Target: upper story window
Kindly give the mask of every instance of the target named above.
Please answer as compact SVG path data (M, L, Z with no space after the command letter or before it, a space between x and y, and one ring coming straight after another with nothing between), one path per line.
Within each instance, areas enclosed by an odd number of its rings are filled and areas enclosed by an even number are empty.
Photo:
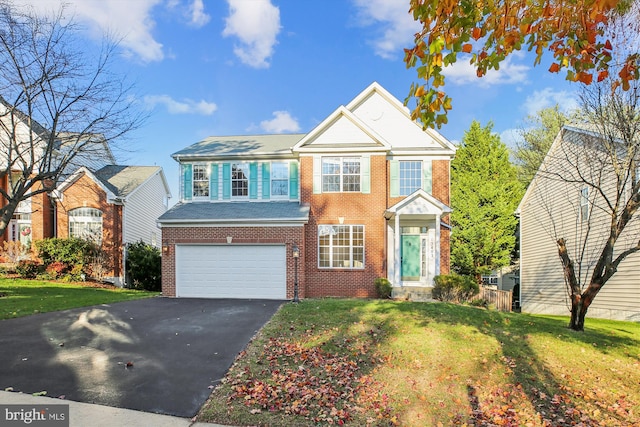
M585 187L581 189L580 196L580 220L583 221L587 221L589 218L589 206L588 191L588 187Z
M399 184L400 196L406 196L411 194L422 187L422 179L423 175L422 170L422 161L412 160L410 161L399 161Z
M361 159L357 157L322 157L322 192L360 192L361 166Z
M248 164L244 163L240 163L236 164L232 164L231 169L231 197L248 197L249 193L249 169Z
M364 225L320 225L318 228L318 266L321 268L337 268L360 269L364 268Z
M431 159L427 158L410 158L405 160L394 159L389 162L389 195L392 197L402 197L407 196L413 193L417 190L421 189L431 194L433 181L432 177L433 173L433 163Z
M92 241L100 245L102 241L102 231L103 225L102 212L96 208L81 207L69 211L68 215L69 227L69 236L71 237L80 238Z
M209 167L206 165L193 165L193 197L209 197Z
M276 198L279 197L288 197L289 193L289 164L285 162L272 162L270 174L271 196Z

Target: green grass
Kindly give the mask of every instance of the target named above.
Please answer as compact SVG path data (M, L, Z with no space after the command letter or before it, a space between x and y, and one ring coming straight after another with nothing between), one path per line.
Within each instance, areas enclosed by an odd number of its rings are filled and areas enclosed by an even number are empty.
M480 425L542 426L640 426L640 324L634 323L587 319L585 333L575 332L567 328L568 318L506 313L442 303L419 303L373 300L336 299L308 300L297 304L285 304L242 353L199 414L197 420L242 426L385 425L421 426Z
M8 278L0 278L0 319L14 318L39 313L63 310L72 308L104 304L149 297L159 294L145 291L107 287L92 287L87 284L62 283L36 280L28 280Z

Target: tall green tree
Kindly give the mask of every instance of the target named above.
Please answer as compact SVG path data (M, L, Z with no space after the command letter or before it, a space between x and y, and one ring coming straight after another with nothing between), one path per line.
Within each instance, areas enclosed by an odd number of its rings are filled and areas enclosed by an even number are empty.
M525 119L525 124L520 133L522 140L518 144L514 154L515 163L518 170L518 177L523 186L527 187L533 178L552 144L563 126L575 120L578 115L574 112L565 113L559 109L559 105L554 105L556 106L543 109Z
M492 132L492 122L483 127L476 120L466 132L451 167L451 202L453 210L451 217L453 227L451 252L453 269L462 274L471 274L480 279L481 275L502 266L509 265L516 240L517 219L514 213L523 194L523 186L518 180L515 166L510 163L508 149L497 134Z

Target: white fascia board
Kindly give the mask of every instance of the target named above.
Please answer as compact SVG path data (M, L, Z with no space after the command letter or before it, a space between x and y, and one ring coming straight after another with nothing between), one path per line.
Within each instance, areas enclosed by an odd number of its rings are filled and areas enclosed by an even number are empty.
M423 157L426 156L433 157L437 157L442 160L450 160L454 157L454 153L448 150L436 149L421 149L419 150L391 150L389 153L392 158L404 159L408 156L419 156Z
M343 116L346 118L375 141L381 144L385 149L389 149L391 145L350 111L343 106L340 106L331 114L296 144L292 149L292 152L301 151L309 141L314 139L317 135L321 134L323 130L329 128L333 122L337 120L339 116Z
M106 187L103 184L88 168L82 166L55 189L59 191L61 196L63 195L64 191L72 185L84 174L92 180L105 192L107 200L112 203L116 198L114 193Z
M347 104L346 108L351 111L358 107L361 103L375 92L379 93L383 98L397 109L402 112L405 116L411 120L410 112L408 108L394 96L378 83L375 81L357 95L354 99Z

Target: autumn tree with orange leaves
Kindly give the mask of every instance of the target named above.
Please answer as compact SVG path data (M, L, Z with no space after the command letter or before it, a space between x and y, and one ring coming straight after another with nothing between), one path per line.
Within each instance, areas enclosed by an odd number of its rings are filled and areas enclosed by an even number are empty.
M412 84L406 103L415 98L416 104L411 118L422 121L423 126L440 127L447 122L447 113L452 107L452 100L443 89L445 85L444 68L463 58L469 58L479 78L492 69L497 70L502 62L514 51L526 50L535 53L534 65L539 65L545 53L554 57L549 72L556 73L566 69L566 80L588 84L608 78L613 69L617 74L613 79L614 89L619 86L628 91L630 81L640 79L640 53L631 51L622 55L614 50L619 46L614 41L615 33L607 32L613 22L637 10L637 0L410 0L410 12L423 28L415 37L415 46L405 50L405 62L408 68L415 68L421 82ZM622 31L638 33L638 19L633 19ZM619 63L614 58L621 58Z

